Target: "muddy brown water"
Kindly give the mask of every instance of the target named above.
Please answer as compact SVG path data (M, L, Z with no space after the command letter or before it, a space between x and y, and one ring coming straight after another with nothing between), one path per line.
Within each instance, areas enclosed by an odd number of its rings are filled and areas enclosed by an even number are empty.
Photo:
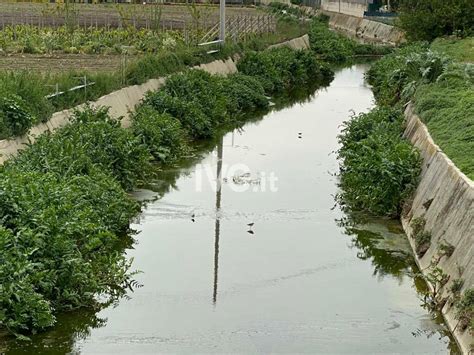
M352 112L366 112L373 104L372 92L364 82L365 64L338 70L335 79L328 88L319 90L305 101L272 111L263 118L226 134L199 162L166 172L174 182L172 188L159 199L148 203L140 219L133 227L140 232L135 246L126 253L134 259L134 268L143 272L135 277L143 285L117 304L98 313L79 312L60 316L58 324L52 331L32 338L32 343L6 342L10 353L177 353L271 353L341 353L352 354L383 353L444 354L458 351L441 320L422 306L425 286L419 278L406 238L397 222L366 219L358 224L346 223L348 217L335 204L338 165L334 151L338 147L337 134ZM142 190L136 193L136 198L151 198L152 191ZM217 187L217 170L221 171L221 189Z

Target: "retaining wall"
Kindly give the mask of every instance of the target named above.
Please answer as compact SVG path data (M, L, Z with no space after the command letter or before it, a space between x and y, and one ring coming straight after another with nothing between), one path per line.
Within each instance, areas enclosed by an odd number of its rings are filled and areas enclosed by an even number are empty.
M335 12L353 16L362 18L364 16L364 12L367 11L368 6L365 1L357 2L352 1L336 0L321 0L321 9L325 11Z
M338 31L345 33L351 37L369 42L380 43L384 44L397 45L405 41L405 37L403 31L396 27L379 22L366 19L333 12L323 12L330 17L329 22L330 27Z
M413 198L411 205L402 217L402 223L414 251L415 249L411 224L414 218L422 217L426 220L425 231L431 232L431 245L427 252L421 257L415 257L421 270L426 274L430 271L430 264L439 258L439 245L447 243L455 247L454 252L449 258L445 256L441 258L438 265L449 277L448 283L443 287L442 296L449 297L449 289L455 279L461 279L465 281L462 291L474 287L474 183L456 167L434 142L425 126L414 112L414 107L410 104L407 108L405 113L407 125L404 135L413 145L419 149L423 160L421 179ZM467 330L462 332L457 329L457 321L455 317L455 308L449 299L442 311L448 325L465 354L469 354L474 339Z
M167 78L160 78L156 79L152 79L141 85L137 85L126 87L108 94L89 104L94 107L105 106L110 108L111 115L115 117L123 117L122 124L124 128L130 127L130 113L134 108L144 97L147 91L159 89L164 83ZM35 138L47 131L51 132L69 123L69 119L75 109L80 109L84 105L80 105L74 108L54 113L51 118L47 123L41 123L31 128L26 135L12 139L0 141L0 164L17 154L19 150L23 149L28 142L34 142ZM231 58L224 60L218 60L193 67L195 69L201 69L212 74L218 74L225 75L237 72L236 62ZM307 35L296 38L270 47L287 46L294 49L305 49L309 48L309 40Z
M270 46L269 49L281 47L285 46L291 48L295 50L308 49L310 48L309 37L306 33L304 36L300 37L281 43Z

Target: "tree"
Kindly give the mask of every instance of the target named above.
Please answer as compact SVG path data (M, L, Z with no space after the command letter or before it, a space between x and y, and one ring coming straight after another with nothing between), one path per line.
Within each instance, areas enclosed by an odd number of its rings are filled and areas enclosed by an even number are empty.
M455 35L468 36L474 34L474 1L470 0L400 0L400 4L399 8L400 14L400 25L405 31L409 39L414 40L426 40L430 41L438 37L455 34Z

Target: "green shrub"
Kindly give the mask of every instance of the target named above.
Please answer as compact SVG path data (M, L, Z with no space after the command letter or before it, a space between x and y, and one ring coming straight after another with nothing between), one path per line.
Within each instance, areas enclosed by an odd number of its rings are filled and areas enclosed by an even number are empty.
M398 50L375 63L368 72L368 82L372 84L374 93L378 103L390 105L404 104L410 100L414 103L415 111L426 124L434 140L453 161L459 169L472 179L474 175L474 160L471 153L474 149L474 68L472 64L463 64L453 63L451 59L430 50L426 44L414 44Z
M430 41L438 37L453 34L467 36L473 34L474 24L474 3L470 0L419 0L415 1L407 0L402 0L399 9L400 13L399 24L404 30L410 40L426 40Z
M472 288L467 290L457 303L456 306L457 310L456 317L460 322L460 330L464 330L468 327L470 331L474 331L474 289Z
M36 121L34 117L30 112L25 102L21 97L14 95L0 95L0 139L7 138L13 136L17 136L25 134Z
M236 74L230 75L222 79L223 83L223 91L227 100L227 109L230 114L235 115L242 113L247 113L259 109L266 109L268 106L268 100L265 96L265 92L263 87L260 83L257 78L238 73Z
M449 290L454 297L457 298L459 297L461 290L464 285L464 280L460 278L458 279L453 280L452 284Z
M283 89L283 79L279 74L277 66L273 61L274 58L266 52L250 52L240 59L237 65L239 72L249 76L258 77L258 79L264 87L265 91L270 93Z
M160 114L168 114L176 118L194 139L208 138L213 136L218 126L230 122L231 118L236 121L240 112L267 107L269 101L265 98L263 89L256 79L241 75L232 75L228 77L214 76L201 70L191 70L173 75L168 78L165 85L158 91L148 93L142 103L151 107Z
M324 16L314 18L308 31L311 50L315 53L322 59L328 62L335 63L341 63L354 56L380 55L389 53L391 51L390 47L370 44L361 44L343 35L329 29L328 24L328 17Z
M101 173L64 179L52 174L20 172L7 169L0 176L0 190L2 194L0 205L0 217L4 226L11 230L0 229L0 324L13 333L24 333L41 330L54 324L56 312L96 304L95 294L114 297L123 291L122 287L129 281L129 264L117 250L118 234L127 229L131 218L138 212L139 207L110 176Z
M240 73L247 75L256 77L262 84L267 93L281 93L295 86L304 85L315 82L323 84L332 79L333 73L325 64L318 62L315 56L309 51L296 51L286 47L282 47L260 52L252 52L246 53L237 65Z
M161 114L149 106L142 104L132 116L132 130L134 135L140 138L143 144L145 145L156 160L162 163L171 163L190 153L190 148L187 142L188 140L186 131L182 127L180 122L175 118L167 114Z
M160 90L148 93L143 101L145 105L148 105L161 114L169 114L179 120L183 127L188 131L190 136L197 139L212 137L214 133L214 131L211 120L197 107L193 103L172 95L163 90Z
M431 245L431 233L425 231L415 236L415 250L417 254L419 257L423 257L424 255L430 247Z
M430 51L425 44L415 44L400 49L376 62L370 69L367 75L369 83L373 86L375 97L380 104L392 105L401 102L402 104L410 100L419 85L435 82L441 76L447 71L451 62L450 59L436 52Z
M152 169L150 162L151 157L145 146L130 132L121 128L119 121L110 117L106 108L95 110L89 108L75 114L71 120L71 124L59 129L53 134L44 134L32 145L26 150L22 151L14 161L8 164L23 171L53 173L58 176L69 177L84 174L89 174L97 169L107 172L116 179L125 189L129 190L148 178Z
M42 121L46 121L55 110L54 106L44 97L54 89L48 87L48 82L49 78L26 70L21 71L11 71L3 72L0 76L0 96L7 96L14 95L21 98L27 111L38 120Z
M411 193L416 186L420 168L420 160L418 152L407 142L401 138L402 130L402 116L397 110L380 107L368 113L354 117L346 123L338 141L343 145L338 152L338 156L341 161L340 184L342 191L339 196L339 201L347 208L354 210L362 210L378 215L394 217L400 215L402 203Z

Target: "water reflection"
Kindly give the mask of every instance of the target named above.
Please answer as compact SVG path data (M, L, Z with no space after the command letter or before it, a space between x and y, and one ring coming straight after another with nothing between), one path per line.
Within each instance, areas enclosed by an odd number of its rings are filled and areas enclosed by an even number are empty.
M373 268L373 275L381 281L386 277L396 278L400 284L407 280L411 280L413 287L417 294L420 302L420 306L426 310L429 318L421 324L424 325L411 332L413 337L424 337L428 339L435 337L439 340L448 338L448 352L453 355L460 353L454 338L445 324L442 314L428 305L426 299L429 294L429 289L416 264L411 247L400 223L396 220L378 219L359 213L353 213L346 211L347 215L335 222L344 229L345 233L351 239L350 248L357 250L356 255L359 260L370 261Z
M231 131L238 134L245 134L244 125L255 123L261 120L270 111L261 111L244 118L240 121L222 128L215 138L210 140L197 142L194 148L194 154L178 162L173 166L157 167L158 177L144 186L134 194L137 199L142 200L145 208L147 204L157 200L172 191L178 189L177 180L181 177L188 175L193 167L213 151L217 149L217 173L215 203L214 250L214 261L212 293L212 303L216 306L218 294L219 266L219 247L221 224L222 185L222 170L224 147L223 139L225 134ZM30 336L30 342L16 340L6 333L0 334L0 354L60 354L81 352L77 347L77 343L90 336L92 330L107 326L107 319L96 316L101 309L95 310L80 310L59 315L57 325L47 332ZM275 104L270 110L279 110L308 102L315 98L318 89L323 90L318 83L313 86L300 88L280 97L274 99ZM127 236L120 247L124 253L133 248L133 239Z
M215 305L217 301L218 274L219 264L219 250L220 228L220 214L222 194L222 175L223 153L223 137L221 137L217 147L217 159L216 190L215 213L216 214L215 221L215 233L214 256L214 272L213 295L213 304Z
M331 196L337 188L335 178L326 173L337 169L336 157L327 154L335 149L337 129L351 108L362 110L367 108L372 98L370 91L363 83L363 67L341 71L330 89L277 101L275 110L265 121L260 121L264 113L257 115L244 126L227 127L214 141L198 143L194 156L160 172L159 179L135 195L140 199L165 198L148 204L137 227L141 230L135 249L126 249L127 254L135 257L136 267L144 271L141 282L146 285L117 307L100 313L101 318L94 312L81 312L62 316L53 331L33 337L32 343L3 342L9 353L41 353L60 354L68 352L211 352L352 352L356 343L359 353L368 353L380 348L387 352L414 351L442 352L446 350L443 330L419 306L410 287L419 287L412 261L402 242L406 241L397 224L368 219L355 223L338 209L330 210L333 203ZM235 194L222 185L223 158L226 164L244 162L256 169L277 170L282 182L278 194ZM203 159L217 171L217 189L196 193L192 167ZM258 238L251 237L245 230L250 218L257 223ZM235 130L235 136L222 137L230 129ZM294 132L304 132L304 139L298 139ZM434 333L443 341L426 340L428 336L435 338ZM190 218L196 212L195 224Z
M409 243L400 224L396 221L392 220L369 218L359 214L358 216L353 215L345 217L337 221L338 225L345 229L345 233L351 237L351 248L357 249L357 257L362 260L370 260L374 269L373 276L383 277L389 275L401 279L408 274L412 275L412 268L416 267Z
M7 354L65 354L74 353L77 351L75 344L79 341L88 337L93 329L97 329L106 325L107 320L97 316L97 310L81 310L59 315L57 318L58 325L47 332L31 336L31 342L25 341L17 341L5 335L4 340L0 340L0 354L6 353Z

